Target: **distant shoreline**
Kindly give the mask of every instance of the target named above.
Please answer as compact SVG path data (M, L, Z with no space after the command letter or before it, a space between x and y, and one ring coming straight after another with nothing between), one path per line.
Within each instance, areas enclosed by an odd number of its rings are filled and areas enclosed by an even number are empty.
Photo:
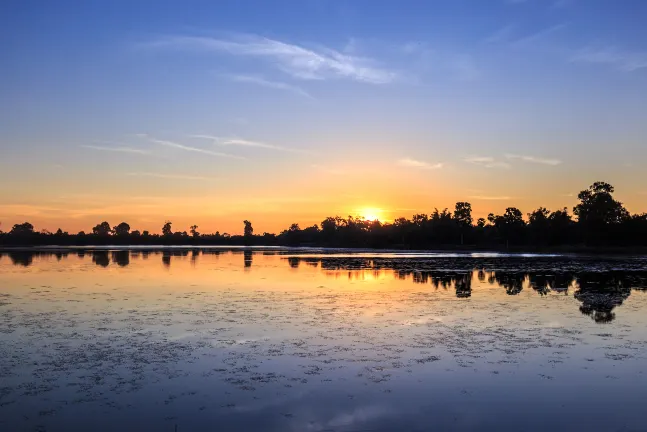
M581 246L577 245L541 248L522 246L499 247L471 245L459 246L449 245L430 248L415 248L395 247L381 248L317 245L242 245L238 244L220 245L198 244L157 244L153 245L129 244L125 245L113 244L95 244L93 245L0 245L0 253L17 252L47 252L85 250L135 250L156 251L186 249L208 249L229 251L246 250L319 251L330 253L340 252L357 253L369 252L392 253L467 253L531 254L546 255L567 255L571 254L584 255L647 255L647 247L601 247Z

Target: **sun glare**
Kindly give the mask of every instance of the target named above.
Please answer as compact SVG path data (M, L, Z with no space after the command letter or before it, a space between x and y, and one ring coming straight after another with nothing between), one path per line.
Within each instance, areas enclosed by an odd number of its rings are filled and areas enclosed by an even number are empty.
M369 221L373 221L380 220L382 217L383 210L376 208L364 208L360 210L360 216Z

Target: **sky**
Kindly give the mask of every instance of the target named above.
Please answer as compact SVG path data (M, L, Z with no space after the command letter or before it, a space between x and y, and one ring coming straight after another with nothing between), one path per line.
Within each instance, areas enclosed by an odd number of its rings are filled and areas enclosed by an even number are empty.
M125 220L135 229L159 232L166 219L179 231L197 223L200 232L241 233L244 219L252 220L256 233L277 232L296 222L305 228L331 215L378 217L384 221L454 206L455 201L471 201L476 218L514 206L526 213L538 207L571 209L577 202L577 193L595 181L607 181L616 187L616 196L632 212L647 212L647 47L647 3L643 0L371 0L67 1L5 0L0 7L0 229L9 230L13 224L29 221L39 230L87 231L105 219L113 226Z

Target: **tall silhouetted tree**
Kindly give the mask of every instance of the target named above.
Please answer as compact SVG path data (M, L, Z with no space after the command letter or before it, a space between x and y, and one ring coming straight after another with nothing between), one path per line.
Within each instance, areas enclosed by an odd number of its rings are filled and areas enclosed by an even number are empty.
M244 237L249 238L252 236L254 231L251 222L247 220L246 220L242 222L244 223Z
M459 227L461 235L461 245L465 244L464 243L464 235L467 230L472 227L473 220L472 217L472 208L470 203L466 202L457 202L455 206L454 214L453 216L454 220Z
M244 241L247 245L251 244L253 237L253 232L254 232L251 221L245 220L243 221L244 225Z
M197 225L192 225L190 228L190 233L193 238L198 238L200 235L201 234L197 231L198 227Z
M574 207L574 213L578 218L578 224L583 229L586 241L596 243L603 242L609 239L610 232L612 227L628 220L629 218L629 213L620 202L616 201L613 197L614 188L610 184L603 182L596 182L587 189L578 193L579 204Z
M528 227L530 231L530 236L532 241L537 244L542 244L547 242L550 225L549 221L550 211L543 207L541 207L536 210L528 214Z
M166 221L162 228L162 235L167 236L167 237L172 235L173 234L172 229L172 222L170 221Z
M487 219L493 224L506 241L506 247L509 247L511 238L514 241L519 240L519 238L525 225L523 218L522 212L518 209L514 207L508 207L503 215L496 215L490 214Z

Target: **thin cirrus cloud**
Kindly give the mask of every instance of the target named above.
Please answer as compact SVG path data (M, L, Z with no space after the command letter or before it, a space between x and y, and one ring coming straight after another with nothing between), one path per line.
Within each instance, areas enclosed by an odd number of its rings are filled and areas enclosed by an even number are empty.
M566 28L568 24L562 23L540 29L532 33L528 33L524 35L519 35L515 36L515 33L519 33L517 24L509 24L502 27L497 30L482 41L487 44L506 44L512 47L519 47L531 45L549 37L555 33Z
M507 161L497 160L496 158L489 156L471 156L466 158L465 161L469 163L487 168L502 168L507 169L511 168L511 161L519 161L543 165L556 166L562 164L562 161L557 159L544 158L526 155L510 154L504 154Z
M80 147L99 151L116 152L136 154L147 155L151 154L151 151L131 147L118 145L113 147L96 145L81 145Z
M633 72L642 69L647 68L647 52L633 52L623 51L614 47L610 47L597 49L588 47L578 51L569 59L574 62L607 65L625 72Z
M542 158L533 156L523 155L510 154L506 154L505 157L510 160L518 160L526 162L545 165L556 166L562 164L562 161L557 159Z
M215 178L211 177L195 176L191 175L173 174L164 173L146 172L132 172L127 174L128 176L141 177L149 177L166 179L179 180L189 180L208 181L215 180Z
M268 80L262 77L253 75L229 75L225 76L232 81L240 83L247 83L269 88L288 92L310 99L314 99L311 95L301 88L287 83Z
M192 138L210 140L215 144L223 146L236 146L260 148L287 152L302 153L306 153L310 154L311 152L304 150L291 148L262 142L236 138L227 138L208 135L202 135L199 134L195 135L188 135Z
M565 23L550 26L542 29L536 32L522 37L516 40L511 42L511 46L519 47L524 45L528 45L542 40L567 27Z
M198 148L198 147L189 146L171 141L161 140L151 137L146 134L137 134L137 136L147 139L151 142L159 145L189 152L193 152L212 156L228 158L235 159L247 159L241 156L225 153L212 151L207 149Z
M503 161L499 161L492 157L486 156L470 156L464 160L469 163L487 168L510 168L510 164Z
M248 57L266 61L291 77L304 80L321 80L337 78L343 78L371 84L386 84L394 81L399 77L397 73L382 67L373 59L344 54L329 48L323 47L315 49L305 47L255 35L241 35L235 38L226 39L198 36L167 36L139 46L148 48L221 53L235 56Z
M442 163L431 163L410 158L403 158L398 161L398 165L406 167L418 168L423 169L430 170L443 168L444 164Z

